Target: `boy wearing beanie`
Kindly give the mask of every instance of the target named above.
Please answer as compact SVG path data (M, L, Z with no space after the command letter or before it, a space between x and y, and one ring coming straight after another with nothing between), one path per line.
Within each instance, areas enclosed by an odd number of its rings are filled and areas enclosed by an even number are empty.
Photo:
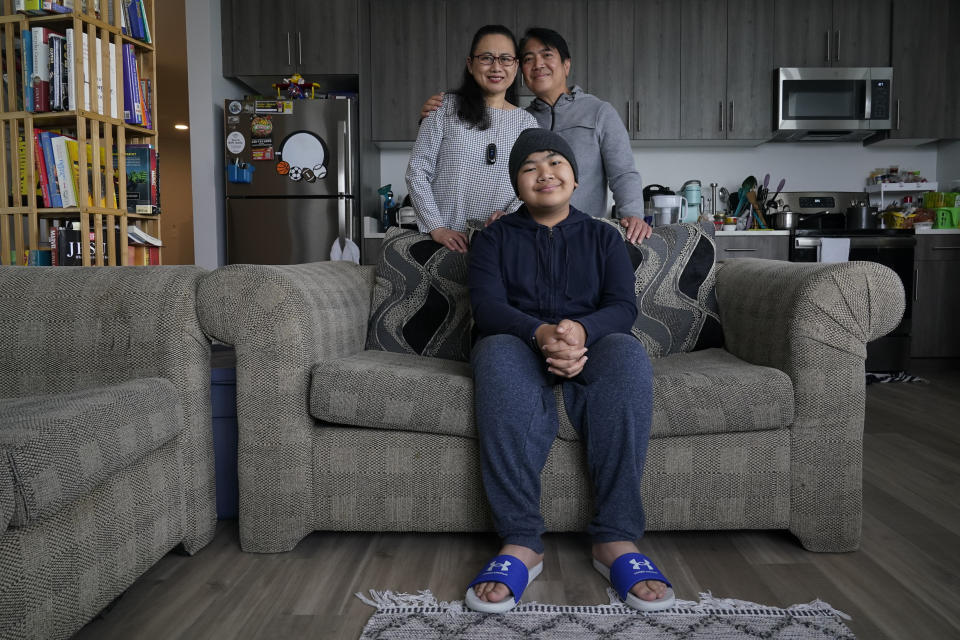
M541 128L522 131L510 153L509 168L513 186L524 205L515 213L498 219L472 240L469 285L478 339L473 351L476 424L481 447L483 484L503 547L466 590L466 604L477 611L502 612L514 607L526 586L542 571L544 522L540 510L540 475L559 428L553 386L561 384L566 411L585 448L596 509L587 530L593 541L594 567L609 578L625 603L644 611L670 607L675 599L668 582L648 558L638 553L634 542L645 530L640 485L652 417L652 369L644 348L629 332L637 314L633 270L623 240L615 229L570 205L570 198L577 185L578 167L570 146L557 134Z

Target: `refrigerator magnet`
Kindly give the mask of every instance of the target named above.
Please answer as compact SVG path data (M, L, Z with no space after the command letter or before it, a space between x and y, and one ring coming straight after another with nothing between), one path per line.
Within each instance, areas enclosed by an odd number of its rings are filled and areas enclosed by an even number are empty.
M293 132L284 138L277 149L277 155L291 167L300 169L311 168L314 174L321 178L320 168L326 176L326 165L328 161L329 153L326 142L316 133L301 130Z
M229 152L233 154L240 154L246 148L246 140L243 134L238 131L233 131L227 135L226 142L226 147Z
M261 115L251 118L251 133L253 137L261 138L270 136L273 130L273 124L271 116L265 115Z
M228 110L230 114L237 115L241 113L242 109L242 105L240 101L235 100L230 102L228 106Z
M290 170L290 164L282 160L277 163L276 168L276 173L279 175L285 175L289 174Z
M251 157L252 161L274 160L274 149L271 147L266 147L264 148L251 148Z
M313 170L309 168L305 168L302 172L302 179L308 183L312 183L316 181L317 177Z

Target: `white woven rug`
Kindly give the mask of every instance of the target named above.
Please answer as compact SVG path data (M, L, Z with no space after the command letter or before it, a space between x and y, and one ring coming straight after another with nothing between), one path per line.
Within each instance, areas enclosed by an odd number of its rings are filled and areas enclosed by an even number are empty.
M701 594L700 602L678 600L672 609L652 614L643 614L621 604L612 590L608 589L612 604L589 606L564 606L522 603L506 614L494 615L477 613L465 608L462 601L438 602L429 590L413 595L371 590L368 596L357 592L357 597L376 609L364 629L361 640L425 640L456 639L477 640L493 638L497 640L584 640L669 639L724 640L761 638L781 640L832 639L852 640L856 637L841 620L850 618L820 600L783 609L738 600L714 598L710 593Z

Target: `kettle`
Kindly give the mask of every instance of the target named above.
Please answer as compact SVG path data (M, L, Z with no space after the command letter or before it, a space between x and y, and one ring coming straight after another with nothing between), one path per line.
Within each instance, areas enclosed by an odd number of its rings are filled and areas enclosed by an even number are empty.
M687 203L687 207L682 217L682 222L695 222L699 219L703 209L702 194L701 190L702 186L700 180L688 180L681 186L680 191Z

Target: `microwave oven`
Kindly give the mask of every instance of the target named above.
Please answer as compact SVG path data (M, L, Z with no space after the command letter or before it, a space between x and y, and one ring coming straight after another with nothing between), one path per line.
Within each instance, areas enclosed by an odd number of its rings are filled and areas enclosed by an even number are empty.
M881 130L889 130L891 125L893 68L888 67L854 68L791 68L777 68L775 75L774 141L826 141L833 142L862 140Z

